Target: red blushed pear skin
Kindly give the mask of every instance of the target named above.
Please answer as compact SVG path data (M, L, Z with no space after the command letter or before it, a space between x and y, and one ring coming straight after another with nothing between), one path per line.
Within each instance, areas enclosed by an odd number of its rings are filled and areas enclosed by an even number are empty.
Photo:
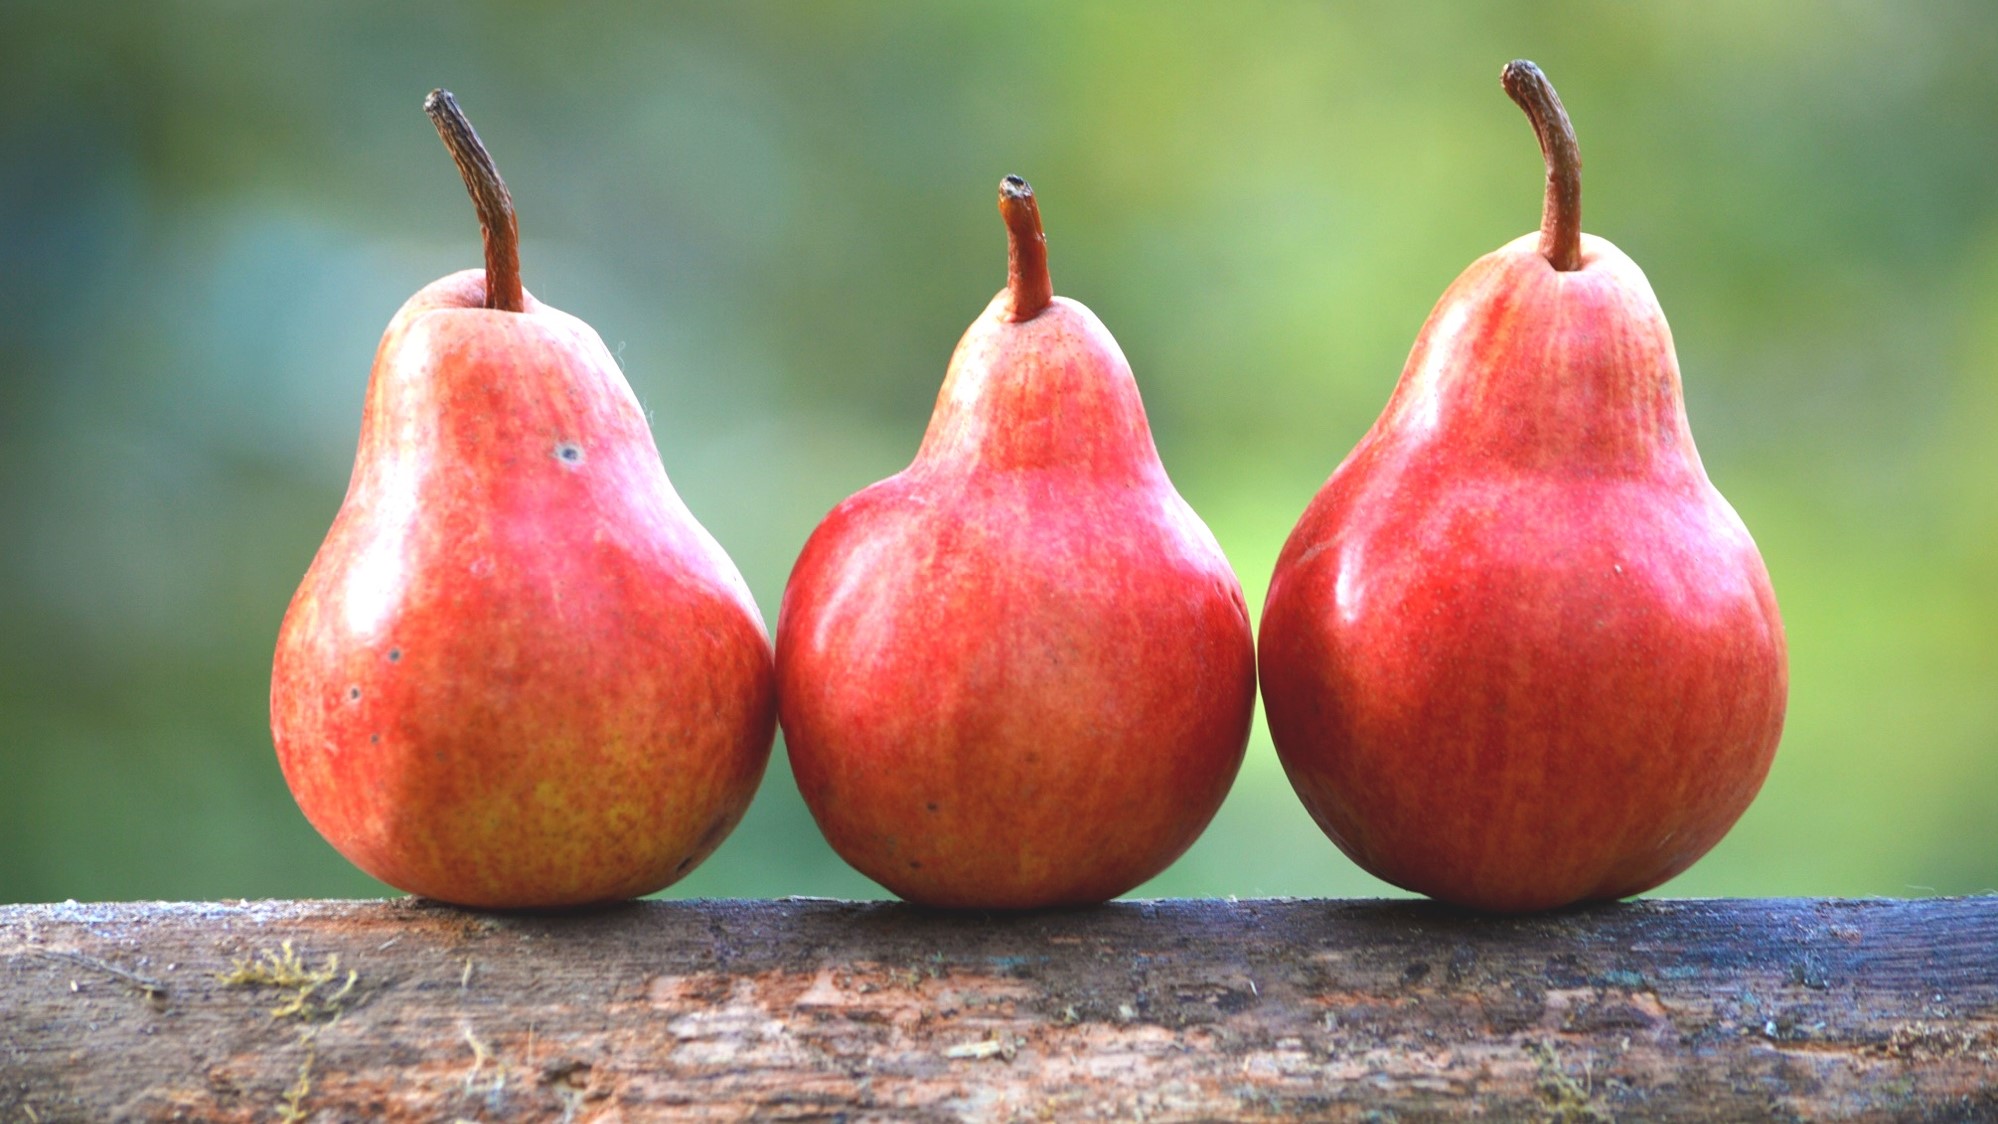
M1166 479L1128 363L1104 326L1081 304L1052 296L1037 205L1026 181L1007 176L999 192L1010 243L1009 283L959 341L922 446L908 469L840 503L810 537L786 588L776 636L780 715L793 772L805 800L834 849L858 870L907 900L940 907L1016 909L1102 902L1162 871L1194 841L1222 802L1245 752L1255 690L1253 645L1241 589L1215 539Z
M773 654L747 587L724 552L690 514L668 481L640 406L597 334L582 322L537 301L520 287L514 221L503 183L448 93L436 92L426 104L471 187L486 232L487 267L443 278L420 291L393 318L374 361L349 493L281 625L271 691L273 737L284 776L306 817L339 851L367 873L402 890L474 908L555 908L628 898L669 885L706 856L740 819L761 777L775 733Z
M1779 741L1787 690L1785 637L1766 569L1744 524L1708 480L1688 430L1671 333L1643 273L1612 244L1579 232L1579 153L1558 97L1530 62L1507 66L1503 85L1534 121L1550 170L1543 229L1478 260L1449 288L1425 324L1385 412L1315 497L1280 554L1261 621L1261 686L1273 740L1298 795L1330 838L1365 869L1399 886L1472 908L1516 912L1635 895L1678 874L1714 845L1747 807L1764 779Z

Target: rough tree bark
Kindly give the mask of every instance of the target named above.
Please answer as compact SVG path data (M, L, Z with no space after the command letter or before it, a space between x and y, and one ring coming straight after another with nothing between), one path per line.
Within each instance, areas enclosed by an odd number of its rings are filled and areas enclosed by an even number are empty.
M474 914L414 901L0 906L0 1121L958 1120L1765 1120L1998 1120L1998 897L1917 901L1647 901L1514 919L1473 916L1414 902L1172 901L1010 917L934 914L895 904L811 901L647 903L561 916Z

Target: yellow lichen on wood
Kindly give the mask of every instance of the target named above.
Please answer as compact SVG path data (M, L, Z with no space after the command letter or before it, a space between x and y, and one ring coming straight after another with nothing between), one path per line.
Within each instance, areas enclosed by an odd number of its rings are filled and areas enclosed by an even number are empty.
M350 969L336 989L321 994L321 990L341 978L338 953L329 954L319 968L311 968L297 952L290 940L284 940L278 950L263 949L249 957L236 958L230 971L217 973L217 979L225 986L282 988L292 992L284 1001L271 1009L271 1018L295 1017L306 1020L337 1016L345 999L358 983L358 972Z
M1554 1124L1614 1124L1614 1116L1595 1100L1591 1067L1586 1061L1583 1070L1585 1081L1580 1083L1562 1070L1559 1059L1552 1042L1528 1042L1526 1052L1537 1064L1540 1075L1538 1087L1548 1104L1549 1112L1548 1120Z
M316 1058L316 1045L309 1035L301 1035L307 1051L300 1065L295 1081L283 1094L278 1109L278 1118L281 1124L300 1124L309 1117L304 1108L304 1102L312 1090L311 1072Z

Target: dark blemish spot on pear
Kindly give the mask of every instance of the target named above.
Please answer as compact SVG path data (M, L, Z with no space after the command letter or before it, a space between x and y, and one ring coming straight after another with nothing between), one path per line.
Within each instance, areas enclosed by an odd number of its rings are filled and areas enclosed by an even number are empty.
M927 811L934 813L938 812L940 809L938 804L934 802L929 802L926 806Z
M694 855L689 855L682 859L676 867L674 872L676 876L684 874L692 865L694 861Z
M922 863L918 860L911 859L909 862L910 869L922 869Z
M555 456L566 464L573 465L580 465L584 459L584 453L581 446L572 442L561 442L556 445Z
M348 697L350 701L358 701L361 697L361 689L357 686L350 686L348 693Z
M715 819L703 833L695 849L695 854L705 854L713 849L727 833L730 823L729 818L725 815Z
M370 744L379 744L381 739L380 734L374 734L370 736Z
M392 662L399 662L402 657L402 654L399 648L392 648L388 654L388 659Z

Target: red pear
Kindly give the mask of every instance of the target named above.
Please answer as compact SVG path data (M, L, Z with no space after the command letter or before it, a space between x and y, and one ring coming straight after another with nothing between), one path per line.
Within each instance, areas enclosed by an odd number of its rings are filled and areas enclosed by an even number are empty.
M438 90L426 103L479 206L488 268L455 273L424 288L397 313L381 342L368 386L357 457L346 498L281 626L272 678L272 727L281 768L305 816L345 856L374 877L406 891L474 907L558 907L625 898L660 889L690 871L738 822L759 783L775 733L772 653L750 593L732 563L669 485L640 405L598 335L581 321L538 302L520 286L515 219L505 185L449 94Z
M1128 362L1103 324L1079 303L1052 296L1037 203L1023 179L1006 177L998 199L1012 251L1008 283L958 343L922 445L908 469L841 502L810 537L787 585L776 634L780 713L792 767L804 798L832 846L857 869L907 900L947 907L1025 908L1097 902L1127 891L1164 869L1194 841L1224 799L1245 750L1255 691L1253 645L1240 586L1212 535L1174 489L1161 466Z
M1273 740L1299 796L1330 838L1367 870L1402 887L1474 908L1524 911L1636 894L1675 876L1712 847L1745 810L1764 779L1779 741L1787 689L1785 636L1765 566L1744 524L1709 481L1688 430L1671 333L1644 274L1609 242L1580 233L1580 157L1561 101L1531 62L1507 66L1502 84L1532 119L1549 171L1542 229L1472 263L1431 312L1384 413L1314 498L1280 554L1262 620L1259 652L1263 695Z

